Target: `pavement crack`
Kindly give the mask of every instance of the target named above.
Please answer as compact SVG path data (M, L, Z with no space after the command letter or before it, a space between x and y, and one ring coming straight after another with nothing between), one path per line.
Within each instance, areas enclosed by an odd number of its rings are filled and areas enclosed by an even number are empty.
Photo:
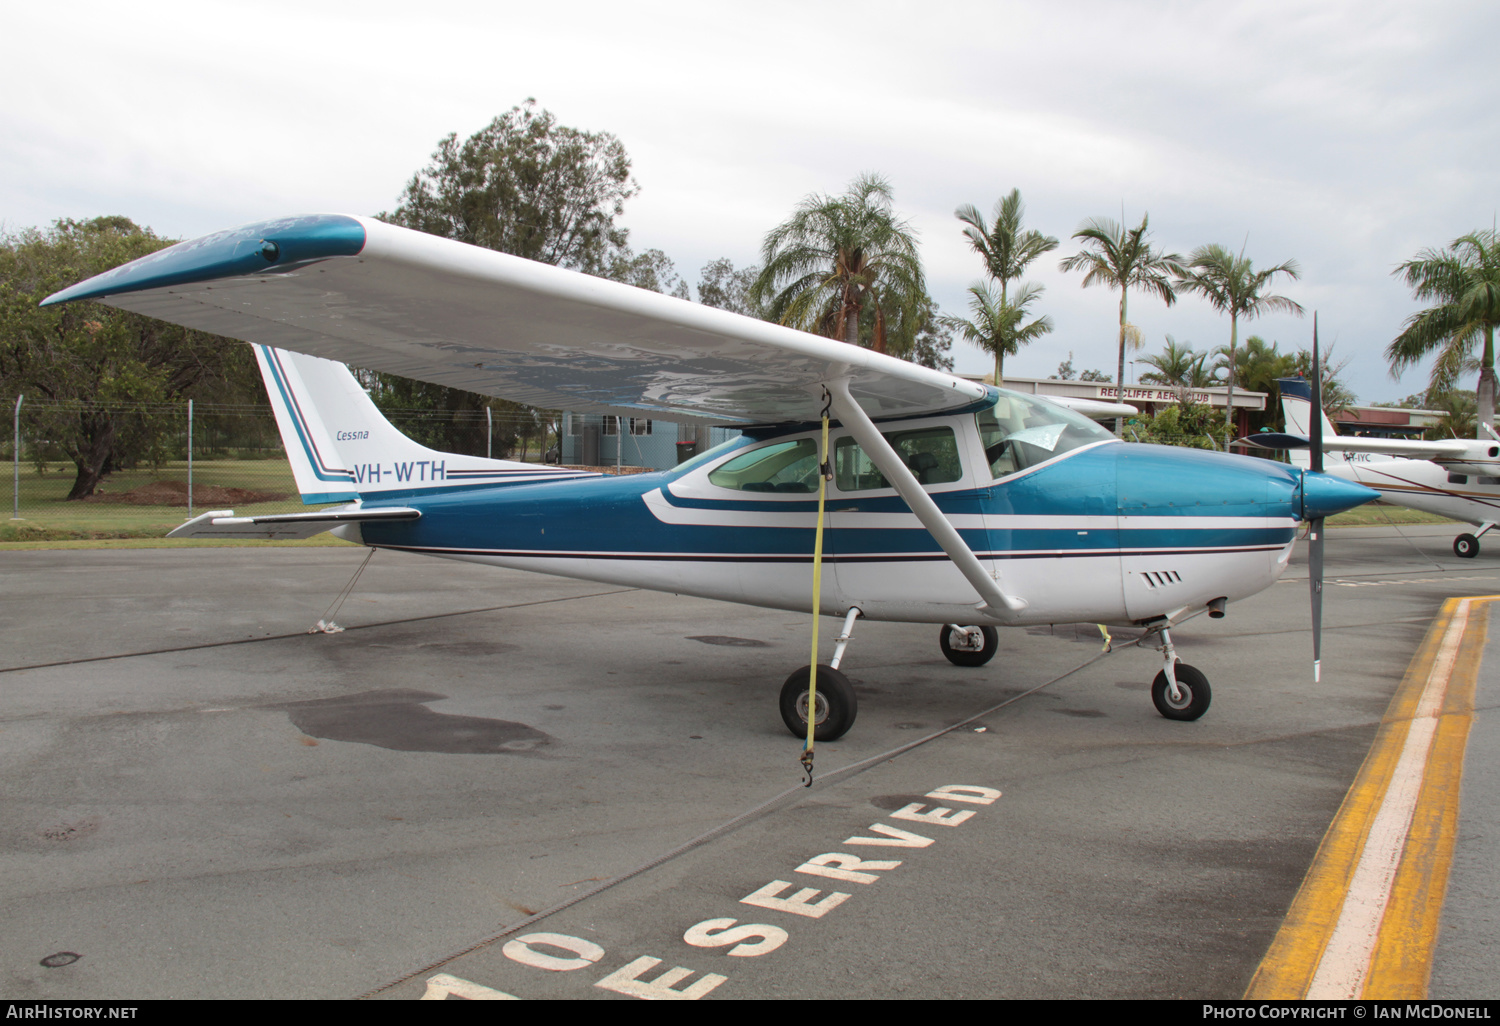
M318 631L301 631L153 649L7 667L0 667L0 673L7 673L97 662L194 651L238 645L316 636ZM404 618L347 627L345 631L350 632L491 612L624 594L641 590L634 588L623 588L606 591L517 603L513 603Z

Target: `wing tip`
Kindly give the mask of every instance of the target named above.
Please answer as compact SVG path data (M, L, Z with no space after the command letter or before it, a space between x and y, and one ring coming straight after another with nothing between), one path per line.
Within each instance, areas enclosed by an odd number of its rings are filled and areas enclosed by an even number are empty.
M275 271L337 256L356 256L365 248L368 230L360 218L344 214L314 214L250 223L170 246L77 283L42 300L41 307L120 294Z

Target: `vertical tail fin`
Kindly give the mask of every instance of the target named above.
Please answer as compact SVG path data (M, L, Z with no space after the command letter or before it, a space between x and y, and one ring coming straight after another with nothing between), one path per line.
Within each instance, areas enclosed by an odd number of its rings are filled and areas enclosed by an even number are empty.
M1276 380L1280 391L1286 433L1312 438L1312 394L1310 383L1303 378L1285 378ZM1305 470L1312 465L1309 449L1295 449L1289 451L1290 463ZM1337 431L1324 413L1321 417L1322 436L1325 440L1337 438ZM1325 446L1324 461L1327 465L1342 464L1348 462L1343 453L1328 450Z
M258 345L256 355L303 503L307 505L496 484L514 484L587 476L580 471L442 452L421 445L400 432L382 415L347 367L337 362Z
M354 480L311 402L311 393L302 378L295 354L258 345L253 348L302 501L306 505L355 500L360 497L354 488Z

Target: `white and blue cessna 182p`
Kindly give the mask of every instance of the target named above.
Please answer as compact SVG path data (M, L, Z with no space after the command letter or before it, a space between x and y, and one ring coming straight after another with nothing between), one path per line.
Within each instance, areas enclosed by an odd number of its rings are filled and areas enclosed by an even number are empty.
M811 677L817 672L813 719L820 741L840 736L855 720L855 693L837 669L855 619L934 623L950 661L980 666L997 651L997 627L1078 622L1143 626L1159 635L1162 662L1152 696L1164 717L1194 720L1209 706L1205 675L1176 660L1169 629L1182 618L1264 590L1285 572L1298 526L1374 498L1364 487L1259 459L1121 442L1086 417L1057 404L984 386L833 340L359 217L319 214L252 224L173 246L57 293L46 304L88 299L254 343L305 503L347 506L252 519L211 512L172 532L178 536L290 537L330 530L366 545L777 608L843 616L845 624L829 667L794 672L781 693L782 716L796 735L805 730ZM551 408L740 426L743 435L670 471L615 477L428 451L390 427L345 368L334 360ZM829 581L815 600L813 556L820 540ZM826 452L822 444L824 417L833 420Z

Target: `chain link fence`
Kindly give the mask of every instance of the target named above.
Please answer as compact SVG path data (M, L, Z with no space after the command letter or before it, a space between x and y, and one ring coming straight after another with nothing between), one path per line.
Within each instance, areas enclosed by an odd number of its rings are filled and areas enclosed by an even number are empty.
M0 540L106 537L159 537L189 517L209 510L233 509L240 515L291 512L304 510L271 408L262 405L198 403L114 405L18 396L10 399L11 421L0 442L0 462L11 511L0 521ZM395 427L424 444L448 452L534 462L557 458L557 416L543 411L479 411L384 410ZM93 444L113 452L96 481L78 466Z

